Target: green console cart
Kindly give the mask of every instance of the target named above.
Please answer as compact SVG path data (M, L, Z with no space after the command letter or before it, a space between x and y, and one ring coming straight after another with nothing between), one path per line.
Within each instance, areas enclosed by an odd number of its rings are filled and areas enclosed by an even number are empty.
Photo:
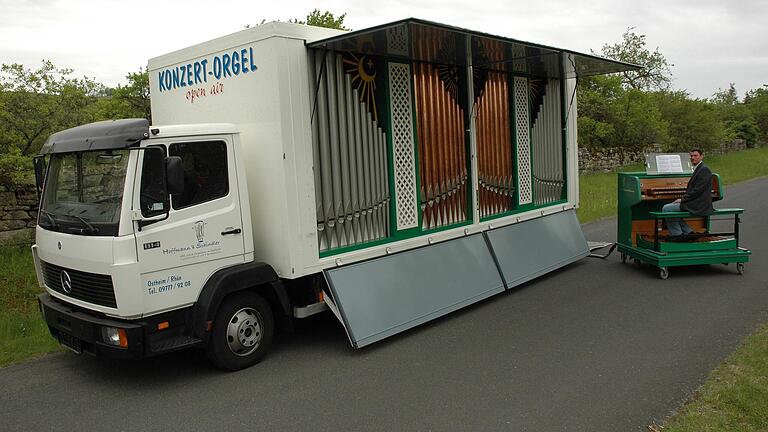
M743 209L736 208L718 209L711 215L706 217L694 216L687 212L661 212L663 205L681 197L685 190L690 174L673 174L653 175L645 173L634 172L618 174L618 227L617 244L623 263L629 258L658 267L660 279L667 279L670 267L680 266L735 263L737 272L742 274L752 252L739 246L739 226ZM683 218L696 233L683 237L671 237L663 221L669 218ZM718 174L713 174L712 197L715 202L723 198L723 188ZM731 220L732 224L723 221L713 225L714 220Z

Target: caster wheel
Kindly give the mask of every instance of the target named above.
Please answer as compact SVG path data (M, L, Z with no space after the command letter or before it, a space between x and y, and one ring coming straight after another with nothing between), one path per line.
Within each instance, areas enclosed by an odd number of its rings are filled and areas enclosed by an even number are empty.
M627 255L625 253L621 253L621 261L623 264L626 263L627 259Z
M737 263L736 265L737 271L739 275L743 275L745 266L744 263Z
M669 274L669 272L667 268L665 267L661 267L659 270L659 276L662 280L666 280L668 278Z

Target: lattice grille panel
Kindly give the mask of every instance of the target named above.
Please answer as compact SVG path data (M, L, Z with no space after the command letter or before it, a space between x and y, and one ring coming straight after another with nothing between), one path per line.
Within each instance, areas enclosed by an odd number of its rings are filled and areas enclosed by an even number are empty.
M397 26L386 30L388 52L391 54L401 55L405 56L408 55L408 41L407 26Z
M389 82L391 125L393 148L394 176L396 204L396 221L398 230L418 227L418 205L417 198L414 144L413 115L411 101L411 82L410 67L406 64L389 62Z
M528 100L529 84L527 78L515 77L514 82L515 124L516 128L516 144L518 167L519 204L523 205L532 203L531 167L530 136L530 112Z

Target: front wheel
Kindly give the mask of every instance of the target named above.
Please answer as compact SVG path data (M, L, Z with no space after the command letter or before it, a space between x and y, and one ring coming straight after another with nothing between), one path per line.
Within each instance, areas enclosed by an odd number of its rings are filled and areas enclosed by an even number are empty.
M243 369L256 363L264 357L271 343L274 331L274 320L272 311L268 303L260 296L251 292L242 292L226 298L219 308L214 321L210 340L206 349L209 359L218 367L232 371Z

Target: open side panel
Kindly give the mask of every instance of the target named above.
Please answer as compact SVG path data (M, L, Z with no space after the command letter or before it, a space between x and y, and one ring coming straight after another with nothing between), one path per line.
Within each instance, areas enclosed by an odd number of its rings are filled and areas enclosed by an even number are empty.
M339 268L323 271L331 292L331 308L343 323L353 347L359 348L454 311L503 291L504 285L492 255L482 233Z
M485 232L496 258L508 288L516 286L580 259L589 255L589 248L574 211L568 210Z

